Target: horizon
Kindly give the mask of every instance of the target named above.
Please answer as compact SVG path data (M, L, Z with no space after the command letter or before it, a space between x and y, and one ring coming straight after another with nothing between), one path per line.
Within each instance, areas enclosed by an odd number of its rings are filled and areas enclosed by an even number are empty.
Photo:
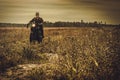
M36 12L39 12L41 17L45 20L43 21L55 22L59 21L66 22L81 22L79 21L84 20L86 22L95 22L93 21L101 22L101 20L104 24L106 22L108 24L120 24L120 18L119 13L120 15L120 9L119 5L120 1L118 0L109 0L109 3L108 1L100 0L102 1L96 0L53 0L43 1L35 0L37 1L31 0L32 1L26 0L11 0L13 1L7 0L0 0L0 18L0 22L5 23L27 23L34 17Z
M85 22L83 19L84 24L93 24L97 22L97 25L102 25L100 24L105 25L106 25L119 26L120 24L109 24L101 22L93 21L95 22ZM74 21L57 21L53 22L47 21L45 21L43 22L55 24L57 22L59 22L64 23L64 22L69 24L70 23L74 23ZM4 22L0 22L0 24L15 24L19 25L23 24L26 25L28 23L10 23L6 22L8 23ZM79 21L75 21L81 24L83 22Z

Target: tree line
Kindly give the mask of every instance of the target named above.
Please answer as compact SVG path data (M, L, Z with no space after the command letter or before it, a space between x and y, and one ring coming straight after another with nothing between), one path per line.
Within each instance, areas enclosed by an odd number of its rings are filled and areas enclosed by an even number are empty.
M109 26L113 27L116 26L114 27L119 26L120 26L120 24L116 25L110 24L106 24L106 21L104 24L101 20L101 22L93 21L95 22L85 22L82 20L79 22L64 22L60 21L54 22L45 21L43 24L44 27L100 27L107 26L111 27ZM0 23L0 27L26 27L27 24L23 24L11 23Z

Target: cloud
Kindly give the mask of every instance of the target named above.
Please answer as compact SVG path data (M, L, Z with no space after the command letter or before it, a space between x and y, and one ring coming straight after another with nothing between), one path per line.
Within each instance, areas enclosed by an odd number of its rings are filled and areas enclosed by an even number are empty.
M80 19L84 19L86 21L92 21L96 20L101 21L106 21L110 23L119 23L120 19L119 13L120 15L120 9L119 5L120 1L118 0L84 0L0 0L0 22L7 22L11 21L22 22L26 22L33 17L35 12L38 11L40 11L41 17L42 15L45 20L54 21L62 20L69 21L79 21Z
M78 8L84 7L84 9L87 9L88 11L88 9L95 12L98 11L100 11L98 12L102 15L100 16L103 16L103 20L104 19L112 23L112 22L115 23L120 23L119 20L120 22L120 15L119 17L120 11L120 7L119 6L120 0L66 0L64 1L69 1L75 5L75 6L80 7Z

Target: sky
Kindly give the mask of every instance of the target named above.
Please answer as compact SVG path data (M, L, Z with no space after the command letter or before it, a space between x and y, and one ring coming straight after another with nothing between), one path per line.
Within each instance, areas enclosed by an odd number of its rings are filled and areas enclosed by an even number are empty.
M45 20L43 21L48 21L52 22L59 21L68 21L72 22L75 21L79 21L84 20L86 22L92 22L96 21L105 23L105 22L109 24L120 24L120 9L119 4L120 6L120 0L0 0L0 22L9 23L27 23L34 17L36 12L39 12L41 17Z

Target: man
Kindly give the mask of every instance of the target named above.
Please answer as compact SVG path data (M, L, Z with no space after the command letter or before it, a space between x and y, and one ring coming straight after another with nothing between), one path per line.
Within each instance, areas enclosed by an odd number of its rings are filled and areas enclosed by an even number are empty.
M31 29L30 38L30 43L33 41L37 40L39 44L41 42L42 42L43 37L44 39L43 28L43 20L40 16L39 18L39 12L36 12L36 17L34 17L27 25L27 29L30 24L32 25Z

